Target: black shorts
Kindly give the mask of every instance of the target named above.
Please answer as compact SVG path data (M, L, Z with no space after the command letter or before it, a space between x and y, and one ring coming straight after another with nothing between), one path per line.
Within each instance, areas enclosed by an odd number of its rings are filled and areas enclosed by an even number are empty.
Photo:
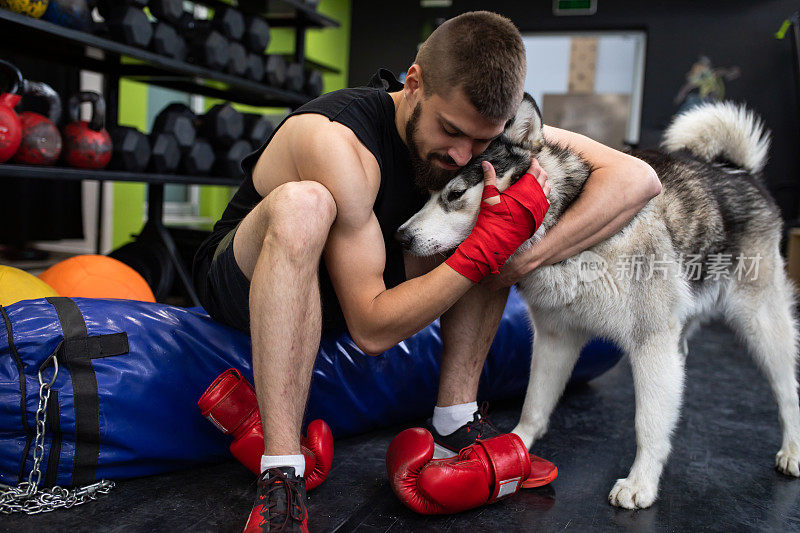
M235 259L233 249L233 238L238 225L226 232L220 240L218 235L211 235L201 246L195 258L193 268L193 278L201 304L213 319L246 333L250 334L249 296L251 283L241 270ZM322 303L322 329L327 332L340 332L346 330L346 325L342 311L323 262L320 262L320 291Z

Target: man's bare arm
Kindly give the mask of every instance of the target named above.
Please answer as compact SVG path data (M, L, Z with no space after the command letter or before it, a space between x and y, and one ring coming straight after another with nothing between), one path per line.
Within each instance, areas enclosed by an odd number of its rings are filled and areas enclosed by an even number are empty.
M368 171L377 172L362 160L357 139L335 123L329 123L330 127L317 125L315 131L299 136L293 148L301 179L312 179L326 185L337 205L337 217L331 229L324 253L324 258L352 337L358 346L367 353L378 354L426 326L445 311L473 285L469 280L443 264L424 275L387 290L383 280L385 264L385 246L379 224L372 210L376 191L377 176L368 176Z
M487 278L484 282L496 288L510 286L522 276L540 266L550 265L575 255L616 234L654 197L661 192L661 184L654 170L644 161L604 145L583 135L544 125L544 134L548 141L562 144L579 153L590 163L593 169L579 197L560 217L558 223L547 232L544 237L526 252L509 260L498 275Z

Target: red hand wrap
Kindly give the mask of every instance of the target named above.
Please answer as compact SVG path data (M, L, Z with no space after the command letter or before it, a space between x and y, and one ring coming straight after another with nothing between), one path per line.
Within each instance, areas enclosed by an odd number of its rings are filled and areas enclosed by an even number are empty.
M526 173L517 182L501 193L495 186L488 186L484 188L481 208L475 226L470 234L446 261L449 266L472 281L476 283L490 273L498 273L500 268L522 243L532 236L541 223L549 207L549 203L541 187L532 174ZM483 199L499 195L500 202L494 205L484 204Z

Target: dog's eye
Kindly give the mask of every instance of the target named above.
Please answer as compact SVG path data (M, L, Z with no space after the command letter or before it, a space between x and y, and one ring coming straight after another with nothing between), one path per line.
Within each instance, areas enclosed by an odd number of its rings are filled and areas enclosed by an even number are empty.
M446 199L448 202L452 202L460 198L465 193L466 189L462 189L458 190L453 190L448 193L447 194Z

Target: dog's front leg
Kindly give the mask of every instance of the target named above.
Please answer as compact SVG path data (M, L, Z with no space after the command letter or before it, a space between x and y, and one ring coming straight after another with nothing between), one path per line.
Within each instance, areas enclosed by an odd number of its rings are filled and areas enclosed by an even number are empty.
M637 441L636 457L627 478L617 480L609 495L610 504L630 509L650 507L657 497L659 480L671 446L671 434L678 421L684 382L684 361L679 348L680 337L678 328L650 336L629 352L635 390L636 409L635 422Z
M565 387L582 348L588 341L587 334L569 329L564 330L537 324L534 317L534 335L529 382L519 423L512 431L520 437L528 448L546 432L550 416Z

